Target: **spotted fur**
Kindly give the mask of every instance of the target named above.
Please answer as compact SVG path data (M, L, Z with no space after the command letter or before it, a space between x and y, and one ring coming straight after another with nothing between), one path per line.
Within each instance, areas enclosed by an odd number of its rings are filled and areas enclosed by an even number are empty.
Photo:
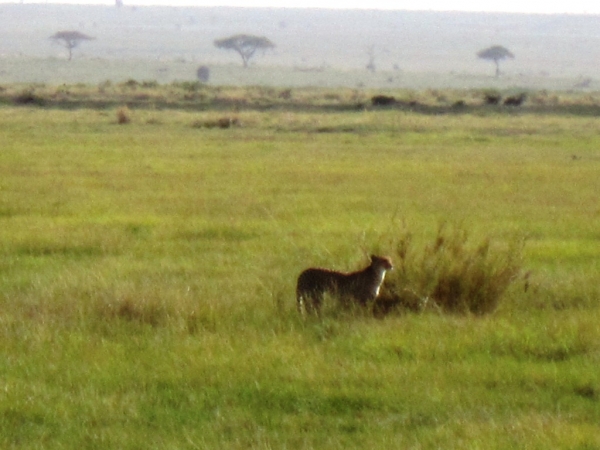
M314 314L318 315L326 293L342 302L350 302L364 307L377 298L387 271L394 269L390 258L372 255L370 265L359 271L348 273L344 273L322 268L310 268L303 271L299 276L297 282L296 294L298 311L303 315L308 314Z

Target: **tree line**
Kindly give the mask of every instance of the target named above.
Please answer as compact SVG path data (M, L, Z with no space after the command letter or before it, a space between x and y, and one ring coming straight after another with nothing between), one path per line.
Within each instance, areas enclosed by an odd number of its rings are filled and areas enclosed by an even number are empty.
M275 44L266 37L246 34L237 34L232 36L215 40L213 43L217 48L227 50L232 50L239 54L242 60L243 67L248 68L250 59L260 50L264 51L275 47ZM53 40L64 47L68 50L68 60L72 60L72 53L82 42L96 39L78 31L59 31L49 38ZM495 45L482 50L477 53L478 58L494 62L495 66L495 77L501 76L500 61L507 59L514 59L514 55L509 50L499 45ZM371 46L369 63L366 68L374 72L374 63L373 48Z

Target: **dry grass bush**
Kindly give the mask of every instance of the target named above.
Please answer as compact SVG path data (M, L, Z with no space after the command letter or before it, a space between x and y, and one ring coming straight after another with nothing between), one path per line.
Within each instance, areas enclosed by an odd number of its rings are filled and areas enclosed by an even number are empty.
M90 314L100 323L114 324L115 320L154 328L167 327L183 330L190 334L194 334L201 330L214 330L216 326L212 305L206 304L191 296L189 292L174 292L167 289L151 290L138 286L133 288L114 291L110 289L96 293L89 302L91 306Z
M478 244L472 243L467 232L459 228L442 225L431 243L418 250L414 244L412 234L406 231L402 232L394 246L393 258L396 270L387 278L380 299L375 307L375 314L384 315L397 308L413 310L420 310L427 307L450 313L483 315L494 311L508 288L518 277L521 271L523 244L521 240L515 240L505 245L494 243L488 237Z
M127 124L131 122L131 112L130 110L127 106L123 106L117 110L117 123L120 124Z
M145 299L136 299L130 296L124 296L113 301L105 303L98 307L98 315L108 318L119 318L128 321L136 322L150 325L154 327L163 325L167 322L170 312L166 306L160 302L153 300L149 301Z

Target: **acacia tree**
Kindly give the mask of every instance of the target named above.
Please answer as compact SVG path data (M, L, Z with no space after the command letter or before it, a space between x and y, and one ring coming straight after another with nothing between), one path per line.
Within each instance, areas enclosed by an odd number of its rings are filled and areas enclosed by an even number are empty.
M72 50L79 46L81 42L96 39L78 31L60 31L49 37L54 41L68 50L68 60L70 61L72 58Z
M513 60L514 56L509 50L502 46L496 45L480 51L476 54L479 58L487 60L491 60L495 63L496 69L495 77L499 77L501 72L500 73L499 61L509 58Z
M218 48L236 51L242 58L244 68L247 68L249 60L253 57L257 50L266 50L270 48L274 48L275 46L268 38L261 36L256 36L243 34L239 34L227 38L219 39L214 41L214 45Z
M368 64L366 65L366 69L373 73L375 73L376 69L375 62L375 46L373 45L369 48L368 52L369 60L368 59Z

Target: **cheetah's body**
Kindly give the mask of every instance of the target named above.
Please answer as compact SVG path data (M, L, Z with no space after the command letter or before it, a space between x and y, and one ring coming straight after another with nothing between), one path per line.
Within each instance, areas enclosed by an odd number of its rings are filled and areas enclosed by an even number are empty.
M380 288L384 280L386 272L393 268L390 258L371 255L371 265L362 270L349 273L344 273L322 268L309 268L302 272L298 278L296 292L298 309L301 314L310 313L318 313L322 304L325 294L329 294L342 302L353 302L361 306L365 306L379 295Z

